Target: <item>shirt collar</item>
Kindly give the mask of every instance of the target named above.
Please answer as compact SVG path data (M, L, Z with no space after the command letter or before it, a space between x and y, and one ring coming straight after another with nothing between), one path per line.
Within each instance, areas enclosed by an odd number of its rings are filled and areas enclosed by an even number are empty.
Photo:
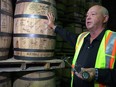
M104 36L106 29L104 29L98 36L95 40L97 40L101 41L103 36ZM90 41L90 35L90 34L86 36L88 37L85 37L85 40Z

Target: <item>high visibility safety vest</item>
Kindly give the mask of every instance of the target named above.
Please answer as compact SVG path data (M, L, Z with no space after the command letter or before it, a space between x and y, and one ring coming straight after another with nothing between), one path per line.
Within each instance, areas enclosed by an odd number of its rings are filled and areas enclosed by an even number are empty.
M109 30L106 30L105 34L104 35L100 44L100 47L99 47L96 59L95 68L103 68L101 69L106 68L110 68L110 69L114 68L114 64L116 56L116 32L113 32ZM78 57L78 55L82 46L84 39L89 33L90 32L83 32L83 33L79 35L77 41L75 49L76 49L74 57L72 63L72 68L74 68L76 63L76 61ZM96 82L95 81L94 87L107 87L104 85L100 84ZM72 74L71 87L72 87L73 83L74 72L72 70Z

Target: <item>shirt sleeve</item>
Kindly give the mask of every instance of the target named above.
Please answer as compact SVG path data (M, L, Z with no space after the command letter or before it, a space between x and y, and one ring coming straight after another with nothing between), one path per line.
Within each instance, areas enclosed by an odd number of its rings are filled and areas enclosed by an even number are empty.
M112 69L98 69L98 81L97 79L98 82L112 87L116 86L116 68ZM116 64L115 63L115 65L116 65Z
M59 35L72 46L75 47L77 39L77 36L79 36L73 33L68 31L60 26L56 26L55 30L55 34L56 33Z

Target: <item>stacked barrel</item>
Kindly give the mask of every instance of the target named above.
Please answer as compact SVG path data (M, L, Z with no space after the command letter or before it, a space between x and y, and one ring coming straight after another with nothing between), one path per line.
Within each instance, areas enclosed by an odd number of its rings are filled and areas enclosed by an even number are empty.
M47 16L46 18L47 13L52 13L55 18L56 18L56 13L55 4L54 0L17 0L15 11L14 20L14 57L15 59L24 60L48 60L53 58L55 43L55 35L53 30L52 29L48 29L47 25L45 25L46 20L47 22Z
M9 53L10 48L11 44L12 35L13 27L13 11L12 4L11 0L0 0L0 61L5 60L7 60L9 56L9 54L13 54L11 53ZM0 87L11 87L11 80L10 73L8 73L0 72ZM3 66L1 65L0 65L1 67Z
M0 73L0 87L12 87L11 84L12 86L11 82L11 78L10 73Z
M13 85L13 87L56 87L55 80L55 73L51 71L39 71L35 72L22 72L18 73L20 72L15 73L15 77L14 80L15 78Z
M13 13L11 0L1 0L0 3L0 20L1 18L0 23L0 60L3 60L8 59L9 50L10 48L12 35L13 25Z
M53 59L54 55L55 41L56 36L53 30L48 28L48 26L44 23L47 22L48 22L47 15L48 13L52 13L55 20L57 15L55 6L56 4L54 0L17 0L16 5L14 17L14 37L13 35L14 42L13 40L14 46L14 58L19 60L30 61L34 61L49 60ZM25 72L19 72L15 73L15 78L13 78L13 87L56 87L55 80L55 74L52 70L46 71L48 70L39 70L41 71Z

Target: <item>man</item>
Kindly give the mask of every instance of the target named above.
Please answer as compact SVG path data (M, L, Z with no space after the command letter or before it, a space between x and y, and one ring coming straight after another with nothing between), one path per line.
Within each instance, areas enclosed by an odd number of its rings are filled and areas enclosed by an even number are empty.
M54 20L52 14L48 14L47 17L48 17L48 21L47 25L52 29L54 29L55 32L61 36L73 46L75 46L75 54L72 63L72 67L74 68L79 67L81 68L81 72L77 69L78 72L80 72L78 76L76 75L74 71L73 70L72 76L71 87L115 87L116 85L116 65L115 61L116 55L116 33L106 29L106 25L108 21L109 17L109 15L108 11L105 7L98 5L94 5L96 6L92 6L88 11L86 15L86 26L89 32L85 32L81 34L77 37L76 35L72 34L64 29L60 28L62 27L56 26L54 24ZM82 74L82 73L86 71L88 72L90 76L87 80L83 79Z

